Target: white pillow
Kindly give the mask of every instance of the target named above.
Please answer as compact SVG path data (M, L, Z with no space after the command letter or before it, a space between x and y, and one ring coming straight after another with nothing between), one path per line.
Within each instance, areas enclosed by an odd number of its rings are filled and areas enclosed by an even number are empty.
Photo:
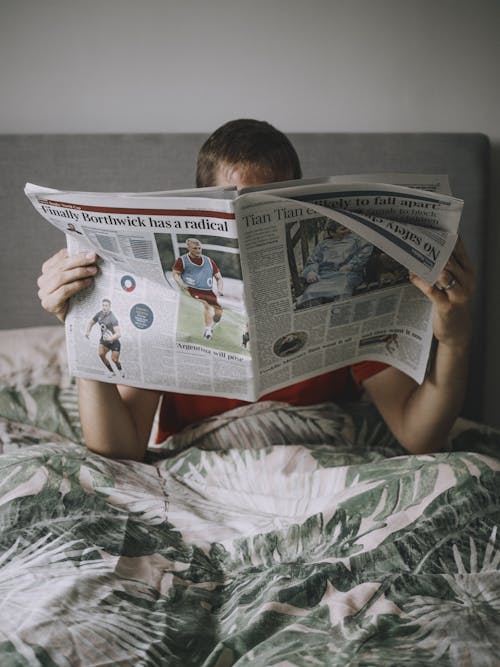
M0 330L0 384L10 386L48 384L53 384L62 387L67 387L72 383L68 371L64 325L33 327L28 328Z
M60 325L4 330L0 331L0 417L12 423L38 428L51 433L55 433L78 442L82 439L79 417L76 383L70 376L68 370L64 327Z

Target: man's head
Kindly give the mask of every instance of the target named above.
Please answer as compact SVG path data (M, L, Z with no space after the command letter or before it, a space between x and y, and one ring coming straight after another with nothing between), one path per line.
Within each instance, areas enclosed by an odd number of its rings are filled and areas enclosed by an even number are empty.
M301 178L302 174L299 160L296 152L289 139L281 132L267 122L250 119L238 119L227 123L218 128L206 141L200 150L197 163L196 182L197 187L208 187L218 185L234 185L242 187Z
M109 299L103 299L102 302L102 309L105 313L109 312L111 307L111 303Z
M190 238L186 240L186 245L188 252L191 257L200 257L202 253L202 244L198 239L194 238Z
M326 226L326 237L334 239L341 239L350 234L350 230L339 223L334 221L329 221Z

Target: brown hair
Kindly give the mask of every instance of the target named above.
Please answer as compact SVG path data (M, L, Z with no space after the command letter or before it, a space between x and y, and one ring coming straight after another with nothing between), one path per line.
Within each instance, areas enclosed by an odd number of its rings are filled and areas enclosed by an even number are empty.
M267 122L250 119L238 119L226 123L213 132L200 149L198 157L196 175L196 187L207 187L215 185L217 168L222 165L238 165L244 168L256 169L269 181L277 181L301 178L302 174L298 156L288 137Z

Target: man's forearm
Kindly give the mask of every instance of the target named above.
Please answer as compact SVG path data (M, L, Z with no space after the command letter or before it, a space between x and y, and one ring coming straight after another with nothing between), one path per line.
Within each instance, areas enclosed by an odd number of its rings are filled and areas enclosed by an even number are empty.
M123 400L116 385L87 379L78 379L78 389L80 416L84 438L87 446L91 450L104 456L115 458L124 458L142 461L145 451L145 444L141 440L132 414L129 408Z
M417 387L407 402L404 418L404 430L407 435L410 451L435 451L445 445L448 434L463 405L465 394L468 373L469 349L467 345L452 347L442 344L438 344L433 365L429 374L421 385Z
M390 367L365 381L364 386L392 432L402 445L411 453L426 453L440 450L445 444L450 430L461 409L465 393L468 363L468 345L449 347L442 344L438 344L431 372L421 385L398 369Z
M173 277L179 288L185 290L187 286L186 285L183 280L181 274L175 271L172 272Z

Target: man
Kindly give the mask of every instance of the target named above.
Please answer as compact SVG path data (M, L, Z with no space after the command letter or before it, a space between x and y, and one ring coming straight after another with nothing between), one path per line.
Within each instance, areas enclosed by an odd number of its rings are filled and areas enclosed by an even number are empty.
M474 285L474 271L460 240L437 282L432 285L410 273L410 279L434 304L434 333L437 343L432 367L421 386L396 368L369 362L331 372L266 395L259 400L279 400L301 405L344 399L349 380L353 379L370 397L396 438L410 453L425 453L438 450L445 445L447 436L461 408L464 398L471 331L471 301ZM287 136L266 122L241 119L227 123L216 130L201 148L197 168L197 186L234 186L241 188L300 178L301 172L297 155ZM108 457L143 460L161 393L83 379L79 383L79 401L81 421L87 448ZM68 307L68 298L90 284L97 270L95 254L82 253L70 258L64 249L45 262L38 280L39 296L43 307L63 321ZM200 419L221 413L243 402L209 396L188 396L169 392L163 395L160 423L164 436Z
M102 309L89 321L85 335L88 340L94 324L98 324L100 331L100 337L98 347L98 351L99 357L108 371L108 378L115 377L115 372L107 357L108 353L111 352L111 359L123 378L124 375L120 360L121 343L120 342L121 333L117 319L111 310L111 303L109 299L102 299Z
M180 288L202 303L204 311L204 338L208 340L212 339L214 326L221 320L223 309L218 302L212 288L214 277L216 282L219 296L223 296L223 280L219 269L215 261L202 253L202 244L197 238L190 238L185 241L188 252L177 259L173 267L173 277Z
M304 267L303 276L307 284L303 293L297 300L297 306L307 305L309 302L330 301L353 295L354 291L364 280L364 269L373 251L373 245L353 233L347 228L333 221L328 221L326 228L326 237L317 244Z

